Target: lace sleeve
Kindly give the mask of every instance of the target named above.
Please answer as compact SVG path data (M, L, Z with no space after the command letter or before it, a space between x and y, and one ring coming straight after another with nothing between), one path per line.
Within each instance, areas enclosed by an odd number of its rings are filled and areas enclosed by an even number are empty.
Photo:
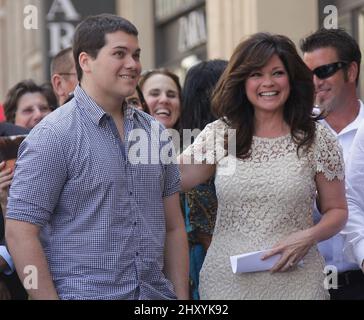
M316 171L318 173L320 172L324 174L326 178L330 181L334 180L336 178L340 180L344 180L345 174L343 155L342 149L338 142L336 138L329 130L329 129L318 123L316 130L315 155Z
M216 164L224 157L226 153L224 147L224 137L226 133L228 128L226 124L222 120L218 120L214 122L209 124L208 124L202 132L198 135L193 144L186 148L186 149L183 153L183 155L191 158L191 162L196 163Z

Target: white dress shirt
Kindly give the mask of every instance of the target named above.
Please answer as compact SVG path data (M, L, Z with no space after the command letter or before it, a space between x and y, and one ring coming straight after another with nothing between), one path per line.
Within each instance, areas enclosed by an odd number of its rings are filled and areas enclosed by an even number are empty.
M341 232L329 239L321 242L318 245L320 252L325 259L327 265L335 266L338 270L338 272L344 272L350 270L355 270L359 269L359 266L353 258L349 259L343 254L344 246L344 233ZM319 121L328 127L337 138L343 149L343 154L346 167L346 176L348 172L347 164L350 156L352 143L360 125L364 122L364 106L363 102L359 100L360 104L360 108L359 113L355 120L348 125L339 133L332 129L328 123L324 119ZM314 220L316 223L321 219L321 215L315 207L314 212ZM357 225L355 222L351 230L355 230ZM349 237L346 230L346 240ZM350 238L356 236L351 233ZM364 237L363 239L363 246L364 244ZM364 198L362 198L363 202Z
M347 198L349 210L349 219L342 233L345 239L344 252L349 261L355 262L360 266L362 265L364 258L364 122L360 127L352 145L350 156L348 160L346 185L347 189Z

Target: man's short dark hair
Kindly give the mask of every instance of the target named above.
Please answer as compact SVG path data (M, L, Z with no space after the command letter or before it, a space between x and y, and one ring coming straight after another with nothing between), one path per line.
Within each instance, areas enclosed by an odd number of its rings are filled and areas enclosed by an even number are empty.
M72 47L68 47L64 49L63 49L56 54L53 58L51 62L51 76L52 76L57 73L66 73L70 72L74 64L73 58Z
M354 38L350 35L343 29L328 29L322 28L305 38L300 41L300 47L303 53L310 52L322 48L326 48L330 47L336 50L339 60L350 63L352 62L356 62L358 66L358 73L356 81L358 85L360 73L361 57L361 52L358 44Z
M78 80L81 81L82 77L82 70L79 64L78 58L81 53L85 52L93 58L96 58L100 49L105 46L106 41L105 36L106 34L121 31L131 35L138 36L138 30L132 23L124 18L110 14L100 14L102 15L91 16L87 18L78 25L74 34L73 47L73 53L77 72Z

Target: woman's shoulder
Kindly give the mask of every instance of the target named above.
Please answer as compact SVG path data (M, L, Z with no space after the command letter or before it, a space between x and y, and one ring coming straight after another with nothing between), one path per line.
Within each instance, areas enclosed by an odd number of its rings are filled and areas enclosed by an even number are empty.
M328 142L337 143L337 139L334 134L328 127L323 124L319 122L316 122L315 126L316 126L315 130L316 140L316 144L321 142L328 143Z
M210 123L206 125L205 129L208 130L225 130L230 128L225 118L220 118L222 119L214 120L216 121Z
M314 154L316 166L316 171L324 173L325 177L331 182L336 176L340 180L344 180L344 164L343 153L342 148L333 132L327 127L324 124L318 123L316 125L316 129L315 150Z
M316 133L317 133L321 134L326 132L330 132L330 130L322 123L318 121L315 121L315 127Z

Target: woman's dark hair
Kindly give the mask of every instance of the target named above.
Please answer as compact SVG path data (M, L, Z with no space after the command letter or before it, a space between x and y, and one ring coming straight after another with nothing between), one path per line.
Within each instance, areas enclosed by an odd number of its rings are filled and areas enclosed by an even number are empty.
M15 116L17 109L19 99L26 93L35 93L39 92L41 94L46 98L48 105L52 110L56 108L57 104L57 99L53 92L49 84L44 84L40 86L36 84L33 80L25 80L18 83L14 86L8 91L4 105L4 109L6 118L8 122L15 123Z
M79 63L79 55L83 52L85 52L95 59L97 56L100 49L106 45L106 34L122 31L131 35L138 36L138 32L135 26L130 21L118 16L110 14L102 14L88 17L77 26L74 36L73 45L73 55L77 72L78 80L81 81L82 77L82 70Z
M180 129L196 129L203 130L206 125L216 120L215 116L211 113L211 99L212 93L219 79L223 73L228 63L228 61L216 59L217 60L204 61L190 68L187 72L182 93L182 97L183 105L180 120Z
M238 45L233 54L226 69L213 94L212 107L216 117L226 122L231 128L236 130L236 155L240 158L248 158L251 152L251 147L254 131L254 108L248 99L245 90L246 81L252 72L260 69L266 65L273 55L277 55L284 65L289 77L290 87L290 94L285 104L283 114L284 120L290 127L292 137L297 146L297 153L301 147L309 148L315 139L315 123L312 114L314 102L314 87L312 73L299 56L293 42L285 36L266 33L256 33Z
M158 74L164 75L172 79L176 85L180 102L181 107L182 109L182 90L179 78L178 76L169 70L164 68L159 68L161 69L155 69L148 71L143 72L141 77L139 81L139 86L142 91L143 87L146 81L150 78L155 75L160 75ZM180 126L180 120L179 118L177 122L174 126L173 129L174 129L178 130Z
M148 107L146 102L142 91L139 85L136 86L136 91L138 96L144 112L148 113L149 115L149 112Z

